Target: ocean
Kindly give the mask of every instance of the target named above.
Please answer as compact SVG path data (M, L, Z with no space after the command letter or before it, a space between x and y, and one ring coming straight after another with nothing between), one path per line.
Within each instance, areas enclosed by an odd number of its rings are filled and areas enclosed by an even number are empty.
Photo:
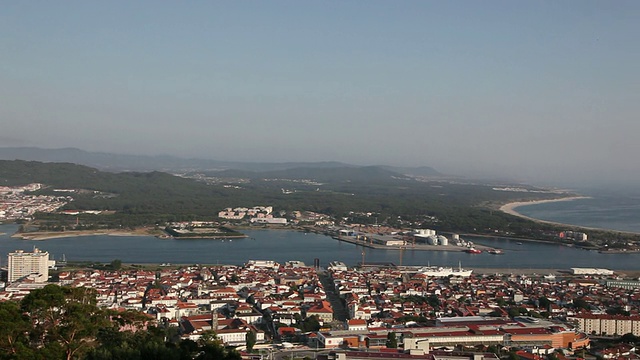
M552 202L518 207L514 210L524 215L537 219L574 225L640 233L640 190L616 189L599 190L587 189L578 193L592 198L589 198L563 202Z

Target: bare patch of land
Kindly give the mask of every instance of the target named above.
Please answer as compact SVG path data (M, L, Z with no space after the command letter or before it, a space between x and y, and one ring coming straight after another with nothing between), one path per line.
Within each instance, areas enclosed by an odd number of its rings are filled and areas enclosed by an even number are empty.
M156 236L162 233L162 232L154 228L146 227L141 227L143 228L121 230L117 229L93 230L73 230L69 231L27 232L13 234L12 237L19 238L26 240L38 240L36 241L52 239L85 236L95 236L99 235L120 236Z

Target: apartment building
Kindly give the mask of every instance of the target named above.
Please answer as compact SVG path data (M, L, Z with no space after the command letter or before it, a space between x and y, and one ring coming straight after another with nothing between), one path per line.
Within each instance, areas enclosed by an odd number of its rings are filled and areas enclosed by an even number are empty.
M49 258L49 252L44 252L36 248L34 248L33 252L26 252L20 249L8 254L8 281L11 283L28 276L33 276L34 282L45 282L48 280Z

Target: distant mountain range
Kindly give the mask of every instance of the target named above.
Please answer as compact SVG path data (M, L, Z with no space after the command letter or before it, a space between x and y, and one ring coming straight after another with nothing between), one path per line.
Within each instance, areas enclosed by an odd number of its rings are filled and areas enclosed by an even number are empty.
M242 174L246 177L276 177L303 178L305 173L319 179L337 172L361 176L366 176L366 173L380 175L388 171L390 177L395 174L415 176L441 176L439 172L430 167L360 166L338 162L291 162L275 163L235 162L190 158L181 158L167 155L159 156L126 155L84 151L76 148L46 149L31 147L5 147L0 149L0 160L19 160L79 164L99 169L105 171L119 172L126 171L158 171L176 173L193 172L197 171L211 173L224 172L228 176L234 175L234 171L238 171L236 175ZM363 171L348 171L360 168Z
M370 183L374 182L381 183L399 180L414 180L410 177L380 166L350 167L343 165L329 168L299 167L295 168L280 170L265 171L227 170L220 172L205 174L226 178L274 179L285 179L296 180L311 179L322 182L341 182Z

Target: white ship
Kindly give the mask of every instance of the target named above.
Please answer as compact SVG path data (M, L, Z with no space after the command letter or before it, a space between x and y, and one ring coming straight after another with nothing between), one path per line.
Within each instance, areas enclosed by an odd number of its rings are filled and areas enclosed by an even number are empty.
M467 277L471 276L473 270L462 269L460 265L458 269L450 267L444 267L428 266L419 269L419 273L427 276L436 277L446 277L450 276Z

